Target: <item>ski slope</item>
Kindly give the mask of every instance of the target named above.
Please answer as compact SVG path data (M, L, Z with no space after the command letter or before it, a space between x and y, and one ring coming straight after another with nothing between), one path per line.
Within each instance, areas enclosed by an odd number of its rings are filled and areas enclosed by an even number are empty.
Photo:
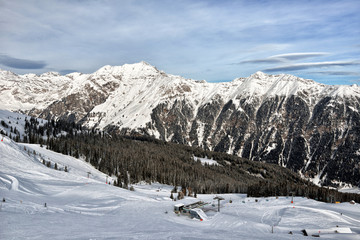
M2 121L8 126L6 127L1 124L0 125L0 133L1 131L5 133L9 136L12 135L12 137L16 137L16 133L15 132L14 134L15 128L18 133L19 137L23 140L23 136L25 135L25 126L26 118L29 122L30 120L30 116L15 112L7 111L9 110L4 110L0 109L0 121ZM43 126L48 121L43 119L37 118L33 118L35 119L39 122L39 126ZM10 129L12 128L13 130Z
M169 198L172 187L155 183L150 185L140 183L134 186L135 191L130 191L106 184L106 180L113 182L113 179L98 171L84 161L47 150L38 145L18 144L5 137L0 144L0 201L5 197L5 202L0 202L0 239L166 239L310 239L302 235L301 229L310 229L350 228L352 233L337 234L326 233L321 235L321 239L360 239L360 204L352 205L348 203L329 204L303 198L296 197L293 205L287 197L274 198L248 198L242 194L222 194L225 200L221 202L221 211L217 213L217 203L213 199L215 195L198 195L198 199L188 197L183 200L174 202ZM178 203L188 204L200 200L211 203L204 209L207 216L206 220L201 221L173 214L173 206ZM42 162L43 159L52 163L52 167L56 162L60 170L46 167ZM63 171L66 165L68 172Z

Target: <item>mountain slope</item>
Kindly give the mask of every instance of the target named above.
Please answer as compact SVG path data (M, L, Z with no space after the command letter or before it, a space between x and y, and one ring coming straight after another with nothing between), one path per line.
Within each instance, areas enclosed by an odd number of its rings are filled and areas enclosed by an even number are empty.
M330 86L289 75L269 75L258 72L246 78L238 78L231 82L221 83L210 83L197 81L167 74L144 62L114 67L106 66L91 74L74 73L62 77L55 73L50 73L39 76L29 75L18 76L8 72L1 72L0 76L2 108L12 110L21 110L29 114L44 117L54 117L79 122L90 128L94 127L124 134L138 133L152 136L164 140L202 147L206 149L230 153L253 160L275 163L301 173L322 183L330 184L340 182L348 182L356 185L360 184L359 160L360 156L360 87L356 85L348 86ZM31 82L54 84L54 88L50 90L42 90L33 86ZM46 91L41 96L38 92ZM23 97L26 93L29 99Z
M37 145L19 144L5 138L0 144L0 197L6 201L0 203L0 239L144 239L247 239L303 239L301 229L321 229L321 238L330 239L359 239L360 204L352 205L348 203L328 204L300 197L294 197L294 204L286 197L256 198L249 198L242 194L221 194L226 199L221 202L221 212L217 212L217 208L212 206L214 195L198 195L198 199L186 197L180 203L189 204L200 200L210 203L205 210L207 217L203 222L183 215L179 216L172 211L175 203L169 198L172 187L155 183L151 185L141 184L135 185L135 192L105 184L106 176L79 159L52 152ZM47 160L69 167L69 173L44 166L40 161L40 155ZM350 229L352 233L342 234L330 232L329 228L338 225L342 229ZM90 178L87 178L87 171L91 172ZM274 233L270 233L273 225ZM36 155L32 154L35 149Z

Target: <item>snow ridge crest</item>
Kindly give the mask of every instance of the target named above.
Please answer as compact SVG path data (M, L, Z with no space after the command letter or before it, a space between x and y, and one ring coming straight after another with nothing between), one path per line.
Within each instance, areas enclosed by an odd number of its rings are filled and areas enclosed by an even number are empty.
M68 105L71 99L83 100L91 105L82 108L105 113L109 115L119 115L108 118L107 124L111 124L115 118L119 123L126 121L122 118L118 120L119 116L147 115L143 120L150 121L149 117L153 108L164 101L172 101L176 99L185 99L192 104L195 111L203 104L221 98L223 102L246 97L258 97L262 99L274 96L283 96L300 95L304 97L305 101L311 101L313 105L324 96L336 96L343 97L360 96L360 87L356 85L348 86L333 86L317 83L312 80L304 79L288 74L270 75L259 71L246 78L238 78L231 82L215 83L204 82L200 84L196 81L178 76L167 74L146 62L142 61L134 64L125 64L121 66L113 66L107 65L90 74L73 73L63 76L56 72L50 72L39 75L31 74L17 75L8 71L0 70L0 109L29 112L35 110L41 112L55 102L66 99L63 105ZM147 122L132 122L128 127L143 125ZM74 102L73 111L80 111ZM62 109L66 112L70 109ZM130 122L129 118L126 122Z

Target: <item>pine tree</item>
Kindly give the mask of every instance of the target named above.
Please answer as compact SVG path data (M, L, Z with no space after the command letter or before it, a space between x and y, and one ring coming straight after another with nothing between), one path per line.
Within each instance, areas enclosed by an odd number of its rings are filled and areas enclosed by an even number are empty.
M178 194L177 199L180 200L184 198L184 193L182 191L178 192Z
M118 187L122 187L122 183L120 175L118 175L117 180L117 185Z

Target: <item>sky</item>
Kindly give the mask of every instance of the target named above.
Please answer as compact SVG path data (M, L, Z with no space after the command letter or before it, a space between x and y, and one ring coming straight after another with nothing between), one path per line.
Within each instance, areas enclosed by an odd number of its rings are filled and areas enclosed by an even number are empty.
M188 78L213 82L230 81L239 77L246 77L260 70L269 74L290 74L328 84L360 84L360 0L337 1L329 0L294 1L282 0L221 0L181 0L177 1L165 0L36 0L0 0L0 69L11 71L18 74L33 73L39 74L50 71L56 71L62 74L73 72L91 73L105 65L115 66L144 61L169 74L179 75Z

